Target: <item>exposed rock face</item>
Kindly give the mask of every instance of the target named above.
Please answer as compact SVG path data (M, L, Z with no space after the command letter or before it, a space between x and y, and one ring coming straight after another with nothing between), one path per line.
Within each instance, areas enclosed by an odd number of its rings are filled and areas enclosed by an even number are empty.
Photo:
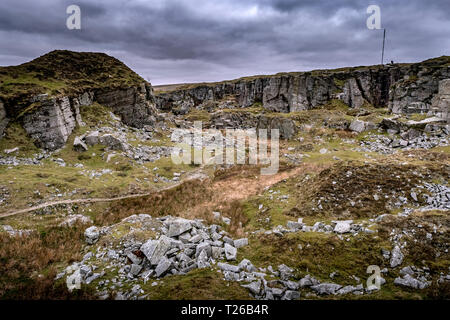
M84 126L79 109L80 106L89 106L95 101L110 107L117 115L121 116L123 122L128 125L140 128L150 124L154 124L156 111L153 102L153 95L152 88L144 83L138 87L131 87L127 89L119 90L95 92L86 92L76 97L70 97L64 96L56 98L43 94L33 97L30 101L30 105L35 103L34 107L23 115L22 120L23 126L29 135L36 140L36 144L44 149L53 150L63 147L76 125L80 126ZM9 120L6 117L6 110L0 102L0 136ZM124 148L114 148L122 150ZM108 141L107 145L112 144Z
M446 79L439 82L439 93L433 98L432 103L432 108L431 113L447 121L447 123L450 123L450 79Z
M333 99L340 99L352 108L358 108L368 103L376 107L383 107L388 106L395 113L425 112L429 110L433 96L437 93L439 80L449 78L448 56L413 64L380 66L306 72L302 73L279 74L271 76L254 77L219 83L203 84L157 94L155 98L157 108L167 111L189 104L189 108L200 105L207 101L218 101L232 97L239 107L248 107L258 102L262 104L264 108L276 112L292 112L311 109L324 104Z
M211 116L211 126L220 129L232 128L235 129L248 129L252 128L263 129L268 129L268 136L270 136L270 129L278 129L279 131L280 138L285 139L292 139L297 132L297 127L292 119L281 117L270 117L263 114L254 114L247 112L241 113L243 112L224 112L218 111Z
M403 67L400 72L401 76L400 80L393 84L390 90L389 99L389 107L392 112L400 114L417 113L427 113L430 109L433 97L437 94L440 80L446 79L450 77L450 67L445 65L435 64L430 61L411 65L409 68Z
M25 114L23 118L23 126L29 135L35 140L39 147L51 150L55 150L64 146L69 136L72 132L76 125L74 113L71 108L69 97L55 98L50 98L46 95L38 95L33 102L39 104L35 111Z
M151 87L144 83L139 87L133 87L126 89L102 92L102 91L96 93L95 98L99 103L111 108L115 114L121 116L123 122L128 125L138 128L142 128L146 125L153 125L155 121L154 115L157 113L152 103L153 95Z
M0 101L0 138L2 137L4 130L6 127L9 121L9 120L6 116L6 110L5 110L3 102Z

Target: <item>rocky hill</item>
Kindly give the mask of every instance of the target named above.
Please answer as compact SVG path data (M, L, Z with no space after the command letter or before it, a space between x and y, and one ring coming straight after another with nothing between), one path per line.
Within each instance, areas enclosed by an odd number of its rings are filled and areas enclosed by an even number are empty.
M375 107L388 107L394 113L425 113L430 110L432 97L438 92L439 81L450 77L450 56L443 56L412 64L397 64L335 69L336 70L317 70L309 72L283 73L266 76L258 76L242 78L236 80L213 83L195 84L167 87L168 91L157 92L156 99L157 107L162 110L174 110L178 112L185 113L190 109L206 103L227 104L233 104L238 107L245 108L260 102L266 110L286 113L312 109L325 104L333 99L339 99L352 108L359 108L365 105L371 105Z
M82 121L79 112L79 106L90 105L95 101L111 108L126 124L141 128L145 125L154 123L153 93L151 85L144 80L120 61L103 53L93 53L62 51L54 51L22 65L0 68L0 136L9 121L15 121L20 122L31 137L36 140L38 146L52 150L62 147L78 122Z

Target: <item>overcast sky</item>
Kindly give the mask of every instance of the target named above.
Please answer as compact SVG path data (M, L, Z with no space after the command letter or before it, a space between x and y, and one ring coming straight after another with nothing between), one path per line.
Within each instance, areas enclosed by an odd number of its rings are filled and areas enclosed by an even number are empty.
M385 61L412 62L443 55L450 55L450 0L368 0L339 1L335 0L99 0L66 1L48 0L0 0L0 65L13 65L23 63L54 49L105 52L118 58L154 85L161 84L226 80L248 75L352 66L378 64L381 59L382 30L367 30L366 21L369 16L365 11L370 4L380 5L382 27L387 29ZM68 30L66 26L66 7L72 3L81 7L81 30Z

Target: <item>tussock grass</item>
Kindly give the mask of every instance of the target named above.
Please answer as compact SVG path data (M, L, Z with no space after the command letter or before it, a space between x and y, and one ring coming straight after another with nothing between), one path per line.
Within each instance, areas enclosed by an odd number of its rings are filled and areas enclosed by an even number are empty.
M63 283L55 284L54 280L57 265L76 261L82 259L81 250L84 243L83 234L85 228L79 225L70 228L56 227L48 227L39 231L23 237L11 237L4 232L0 233L0 299L44 299L95 298L90 290L82 290L72 295Z

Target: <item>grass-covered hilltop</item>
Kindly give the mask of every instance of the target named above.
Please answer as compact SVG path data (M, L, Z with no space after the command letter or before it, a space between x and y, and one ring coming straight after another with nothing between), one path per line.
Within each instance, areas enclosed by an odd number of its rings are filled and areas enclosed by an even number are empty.
M395 64L248 77L225 82L161 86L154 91L151 85L118 60L105 54L64 51L54 51L18 67L0 67L0 299L352 299L448 299L450 291L450 148L449 143L450 57L442 57L411 64ZM279 129L279 170L272 175L261 175L262 164L250 165L246 149L246 164L233 165L188 163L176 164L171 158L172 148L182 141L199 151L227 142L204 133L202 144L192 142L194 121L202 121L203 128L221 130L225 137L225 129ZM367 267L379 266L381 287L367 285ZM66 283L78 282L81 288L70 290Z
M33 95L46 93L53 96L81 94L87 90L106 89L122 89L140 85L144 80L119 60L104 53L82 52L76 52L65 50L55 50L24 64L16 66L0 67L0 98L7 106L11 106L11 110L20 109L23 105L28 103L29 97Z

